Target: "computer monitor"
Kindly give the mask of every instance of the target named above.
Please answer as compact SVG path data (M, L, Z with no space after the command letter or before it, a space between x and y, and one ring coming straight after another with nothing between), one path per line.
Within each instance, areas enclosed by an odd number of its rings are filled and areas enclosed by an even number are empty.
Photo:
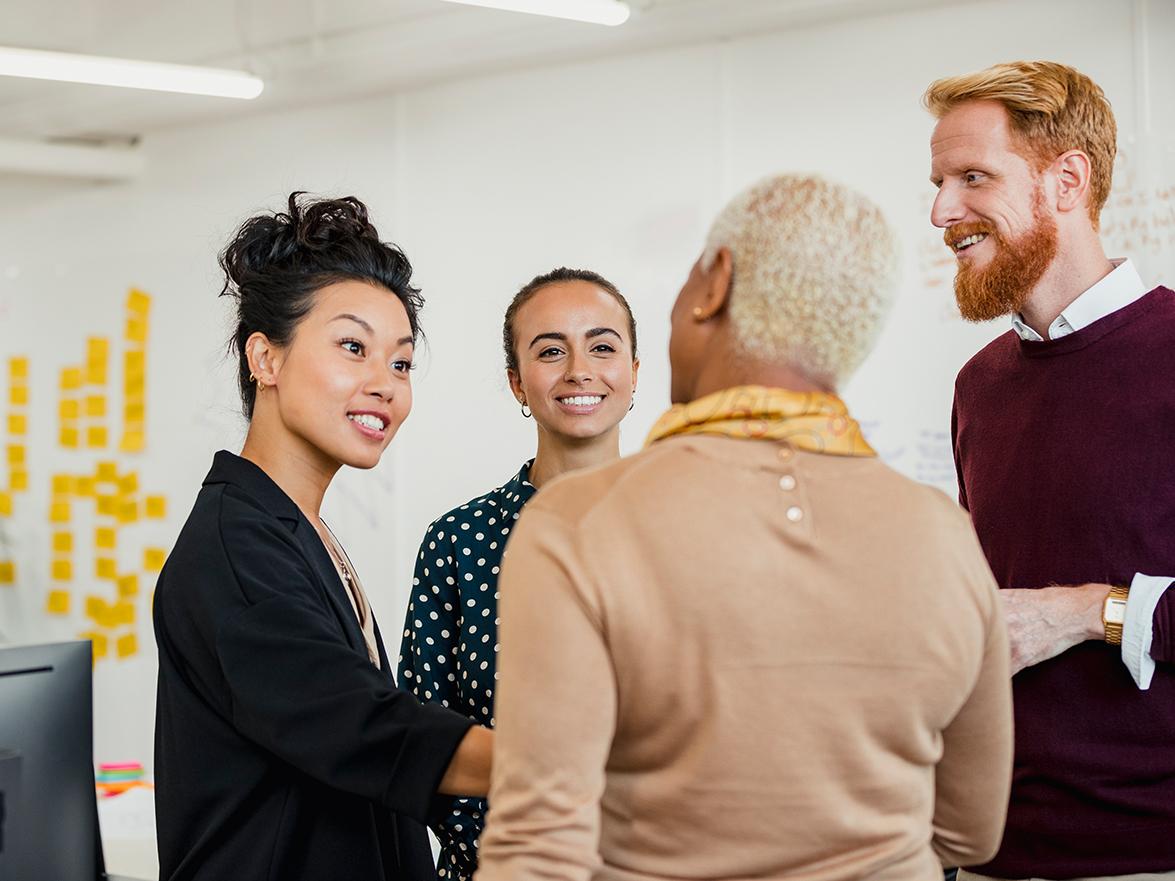
M0 648L0 879L7 881L93 881L102 875L92 755L92 716L91 647L89 641Z

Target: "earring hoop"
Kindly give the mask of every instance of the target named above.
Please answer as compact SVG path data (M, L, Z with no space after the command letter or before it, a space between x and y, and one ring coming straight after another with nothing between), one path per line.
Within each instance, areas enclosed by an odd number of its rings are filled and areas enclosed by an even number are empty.
M531 418L533 413L529 411L526 403L521 401L521 411L524 418Z
M629 412L631 412L635 405L635 392L630 400L630 405L628 409Z

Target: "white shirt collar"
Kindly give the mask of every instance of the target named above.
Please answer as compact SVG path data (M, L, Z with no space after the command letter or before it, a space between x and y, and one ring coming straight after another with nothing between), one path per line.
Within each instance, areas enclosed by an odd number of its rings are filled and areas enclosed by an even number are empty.
M1110 261L1114 268L1103 278L1077 297L1054 321L1048 329L1048 338L1054 340L1080 330L1100 319L1132 303L1148 292L1133 262L1128 258L1117 258ZM1024 322L1021 315L1015 314L1012 320L1012 327L1022 340L1042 342L1042 337Z

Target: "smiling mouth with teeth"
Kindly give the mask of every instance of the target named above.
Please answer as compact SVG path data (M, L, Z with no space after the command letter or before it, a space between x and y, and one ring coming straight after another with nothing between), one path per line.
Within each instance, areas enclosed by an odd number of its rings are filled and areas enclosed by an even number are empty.
M961 239L952 243L952 247L955 252L959 253L967 249L972 246L981 242L987 238L987 233L976 233Z
M604 395L577 395L575 396L567 396L556 398L562 403L566 405L575 407L582 406L593 406L602 402Z
M348 414L348 419L372 430L381 431L385 430L386 424L383 420L376 416L368 414Z

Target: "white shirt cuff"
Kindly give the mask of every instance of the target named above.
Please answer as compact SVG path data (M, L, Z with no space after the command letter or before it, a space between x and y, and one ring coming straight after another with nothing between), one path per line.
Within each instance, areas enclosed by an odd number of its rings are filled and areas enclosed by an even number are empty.
M1121 649L1122 659L1140 690L1149 689L1155 668L1155 663L1150 653L1153 636L1153 616L1159 600L1171 584L1175 582L1175 578L1164 576L1153 576L1137 573L1131 584L1126 606Z

